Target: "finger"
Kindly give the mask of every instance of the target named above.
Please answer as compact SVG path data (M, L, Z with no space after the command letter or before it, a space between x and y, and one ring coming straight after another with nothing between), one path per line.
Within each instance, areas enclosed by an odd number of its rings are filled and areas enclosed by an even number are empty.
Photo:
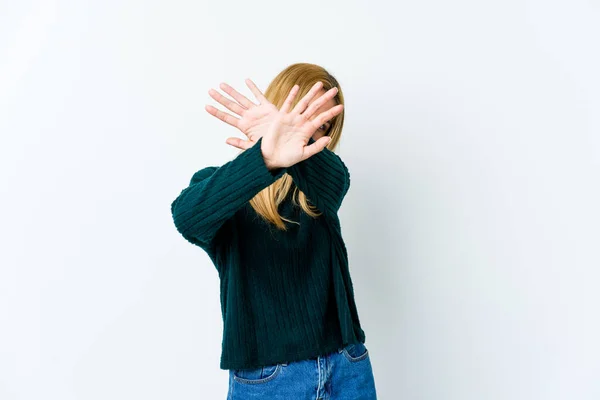
M245 82L246 82L247 85L259 102L259 104L262 104L266 102L269 102L263 94L254 83L254 82L247 78Z
M304 152L301 161L303 161L318 153L324 149L331 140L331 137L327 136L323 136L316 141L310 145L304 147Z
M328 121L342 112L344 106L341 104L339 104L321 113L315 118L309 122L312 129L317 129Z
M301 114L307 118L305 119L309 119L321 106L323 104L333 98L337 94L338 90L336 87L333 87L310 104L310 106Z
M321 88L323 84L321 81L316 82L313 86L305 96L298 102L292 111L292 113L296 113L301 114L306 108L308 104Z
M247 109L251 108L256 106L256 104L251 101L247 98L238 92L232 87L225 83L221 83L220 86L221 89L228 94L237 101L243 106Z
M208 93L212 98L225 107L236 114L242 116L246 108L241 107L238 103L234 102L222 95L217 91L211 88Z
M280 110L281 111L287 113L295 97L299 90L299 85L294 85L290 91Z
M254 144L249 141L243 140L239 138L231 137L226 140L226 143L234 147L245 150L251 147Z
M216 108L210 105L206 105L205 108L207 112L214 116L230 125L239 129L238 126L240 119L235 117Z

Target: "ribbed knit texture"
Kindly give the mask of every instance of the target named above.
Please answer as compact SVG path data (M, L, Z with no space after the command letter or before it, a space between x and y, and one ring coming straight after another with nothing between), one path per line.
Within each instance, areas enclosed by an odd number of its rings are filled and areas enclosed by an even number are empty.
M205 167L194 174L189 184L171 204L172 216L177 229L185 239L206 251L216 268L220 279L220 300L224 327L220 369L242 369L302 360L327 354L347 344L365 341L365 334L360 325L348 265L348 258L337 213L350 186L349 172L339 156L327 148L307 159L290 167L270 171L265 165L260 138L254 145L223 165ZM291 202L292 190L279 206L280 214L301 224L285 223L290 228L285 233L263 220L248 203L251 198L285 174L290 174L295 184L323 214L316 219L309 216Z

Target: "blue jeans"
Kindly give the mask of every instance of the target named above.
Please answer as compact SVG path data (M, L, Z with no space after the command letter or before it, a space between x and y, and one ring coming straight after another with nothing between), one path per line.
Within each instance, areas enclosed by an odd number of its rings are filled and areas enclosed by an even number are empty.
M348 344L348 345L326 355L304 360L278 364L249 369L239 369L229 370L229 390L226 400L264 399L283 400L377 400L374 378L369 353L364 343Z

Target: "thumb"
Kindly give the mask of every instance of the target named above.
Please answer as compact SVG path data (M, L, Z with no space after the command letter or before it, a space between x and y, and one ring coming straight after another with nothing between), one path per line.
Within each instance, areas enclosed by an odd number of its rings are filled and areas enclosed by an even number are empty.
M321 151L330 143L331 139L331 137L327 136L323 136L313 143L311 145L305 146L302 161L308 158Z

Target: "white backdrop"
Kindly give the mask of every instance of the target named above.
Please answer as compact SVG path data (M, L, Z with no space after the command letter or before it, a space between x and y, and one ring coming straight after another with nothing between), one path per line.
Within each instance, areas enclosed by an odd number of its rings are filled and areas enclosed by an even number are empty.
M205 112L205 104L218 105L206 93L224 81L251 97L243 78L251 77L263 91L279 71L296 61L321 64L338 78L346 98L346 124L338 152L350 169L352 185L340 212L358 307L380 399L532 400L600 399L600 271L600 55L600 7L596 1L354 1L252 2L180 1L0 1L0 175L1 179L0 328L0 400L225 399L228 375L219 366L222 327L216 271L205 253L179 236L171 219L170 204L198 168L226 163L239 152L224 141L237 132Z

